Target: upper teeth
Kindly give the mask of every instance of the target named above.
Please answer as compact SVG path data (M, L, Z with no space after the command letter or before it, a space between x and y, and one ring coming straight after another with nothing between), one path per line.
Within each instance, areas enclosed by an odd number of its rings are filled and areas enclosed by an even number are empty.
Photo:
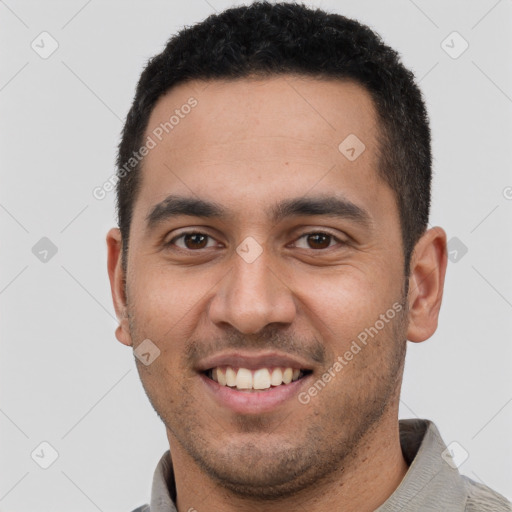
M211 370L211 378L223 386L235 387L240 390L246 390L255 389L260 390L283 384L287 384L298 379L301 373L300 369L294 369L290 367L284 368L277 367L272 369L266 368L251 370L244 368L235 368L229 366L225 367L217 367Z

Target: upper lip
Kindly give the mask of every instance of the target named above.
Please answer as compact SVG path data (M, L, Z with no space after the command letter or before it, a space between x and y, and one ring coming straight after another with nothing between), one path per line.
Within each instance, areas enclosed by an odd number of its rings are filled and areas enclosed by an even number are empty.
M200 360L196 368L200 373L217 367L226 366L237 368L246 368L252 370L263 368L280 367L305 370L312 370L311 365L304 360L300 358L283 353L275 352L244 352L238 351L221 353Z

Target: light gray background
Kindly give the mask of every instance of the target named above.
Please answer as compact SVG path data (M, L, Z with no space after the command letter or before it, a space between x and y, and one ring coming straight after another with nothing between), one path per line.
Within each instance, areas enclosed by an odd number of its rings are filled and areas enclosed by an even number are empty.
M234 4L223 0L158 1L0 1L0 152L1 158L0 217L2 248L0 255L1 356L0 361L0 511L128 511L148 501L153 469L167 446L164 427L152 409L139 382L131 350L114 339L116 323L107 276L105 234L114 223L114 194L99 202L91 191L112 175L119 134L140 73L148 58L161 50L169 37L183 25L189 25ZM400 417L434 418L447 444L455 440L470 454L459 470L512 498L512 388L511 381L512 283L510 267L512 259L512 143L512 0L453 1L324 1L306 2L359 19L378 31L388 44L396 48L421 82L431 116L435 175L431 224L444 226L450 239L456 236L469 250L449 265L439 330L428 342L409 346ZM41 58L30 46L43 30L49 32L60 46L48 59ZM56 449L60 457L47 469L40 468L30 455L45 440ZM455 60L440 45L455 30L469 43L469 48ZM48 237L59 251L45 263L36 258L31 249L43 237ZM448 44L460 49L461 40L448 39Z

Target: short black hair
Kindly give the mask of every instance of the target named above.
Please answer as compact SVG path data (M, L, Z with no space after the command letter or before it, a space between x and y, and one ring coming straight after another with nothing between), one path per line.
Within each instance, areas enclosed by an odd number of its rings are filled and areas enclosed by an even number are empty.
M141 162L132 158L133 167L128 169L126 164L143 143L150 115L158 99L176 85L193 80L228 80L259 76L263 78L283 74L292 74L318 78L351 80L365 88L370 94L375 105L379 123L378 174L395 193L400 218L405 264L405 275L409 274L410 257L416 243L426 229L429 217L431 178L431 139L428 117L423 99L412 72L404 67L397 52L383 43L381 37L365 25L346 17L296 3L257 1L248 6L235 7L210 16L200 23L184 28L168 41L164 50L149 60L138 82L135 96L123 129L117 159L117 203L118 221L123 243L122 258L125 271L133 207L140 187Z

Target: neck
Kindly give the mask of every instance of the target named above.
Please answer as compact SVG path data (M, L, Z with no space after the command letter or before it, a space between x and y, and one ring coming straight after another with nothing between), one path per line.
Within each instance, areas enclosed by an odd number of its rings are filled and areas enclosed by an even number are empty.
M378 424L362 438L355 453L351 454L350 459L341 461L339 467L326 478L292 496L278 500L252 501L232 494L203 472L184 450L172 435L168 434L174 469L177 493L177 507L179 512L210 510L221 512L246 512L264 509L268 512L280 512L284 509L306 509L311 512L323 512L327 510L350 512L372 512L387 500L398 486L405 475L408 468L401 452L398 423L398 412L396 407L383 416Z

